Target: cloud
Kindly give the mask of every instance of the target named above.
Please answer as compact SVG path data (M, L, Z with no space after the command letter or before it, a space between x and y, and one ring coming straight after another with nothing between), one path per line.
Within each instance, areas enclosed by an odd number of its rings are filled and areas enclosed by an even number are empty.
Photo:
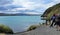
M27 0L14 0L13 4L20 5L21 5L26 8L28 9L32 9L35 5L34 4L36 3L32 2L31 2Z
M60 3L60 0L0 0L0 9L1 13L13 13L11 14L16 13L25 13L26 11L26 14L35 14L33 13L38 14L40 13L41 14L42 13L48 8L58 3Z
M9 4L13 2L12 0L0 0L0 5L2 5Z
M1 6L0 9L0 11L7 10L7 8Z
M60 2L59 0L14 0L14 3L13 4L21 5L26 8L23 9L35 10L40 11L38 12L43 12L48 8ZM21 8L20 7L20 9L21 9Z

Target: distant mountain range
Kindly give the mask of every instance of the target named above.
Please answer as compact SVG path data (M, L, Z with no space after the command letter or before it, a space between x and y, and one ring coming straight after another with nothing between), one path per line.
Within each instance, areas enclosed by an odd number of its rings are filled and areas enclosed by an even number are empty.
M0 13L0 16L40 16L40 14L25 14L23 13L11 14Z

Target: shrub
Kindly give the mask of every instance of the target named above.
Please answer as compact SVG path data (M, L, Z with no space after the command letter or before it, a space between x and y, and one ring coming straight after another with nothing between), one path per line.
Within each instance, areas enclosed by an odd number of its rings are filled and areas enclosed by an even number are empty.
M10 34L14 34L13 33L12 29L7 26L0 24L0 33Z
M30 31L36 29L38 27L35 25L31 25L28 29L27 31Z

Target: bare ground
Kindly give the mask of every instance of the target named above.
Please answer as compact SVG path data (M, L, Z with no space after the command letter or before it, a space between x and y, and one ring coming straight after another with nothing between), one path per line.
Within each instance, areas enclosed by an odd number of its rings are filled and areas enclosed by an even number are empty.
M54 27L50 28L49 26L44 25L34 30L27 32L19 34L16 35L60 35L60 31L56 31L56 28Z

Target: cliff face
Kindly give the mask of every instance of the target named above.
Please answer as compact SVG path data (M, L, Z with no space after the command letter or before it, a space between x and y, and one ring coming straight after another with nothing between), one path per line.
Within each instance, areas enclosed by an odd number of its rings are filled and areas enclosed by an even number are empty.
M51 19L49 18L54 14L60 14L60 3L58 4L57 4L49 8L44 12L42 16L47 16L47 19Z

